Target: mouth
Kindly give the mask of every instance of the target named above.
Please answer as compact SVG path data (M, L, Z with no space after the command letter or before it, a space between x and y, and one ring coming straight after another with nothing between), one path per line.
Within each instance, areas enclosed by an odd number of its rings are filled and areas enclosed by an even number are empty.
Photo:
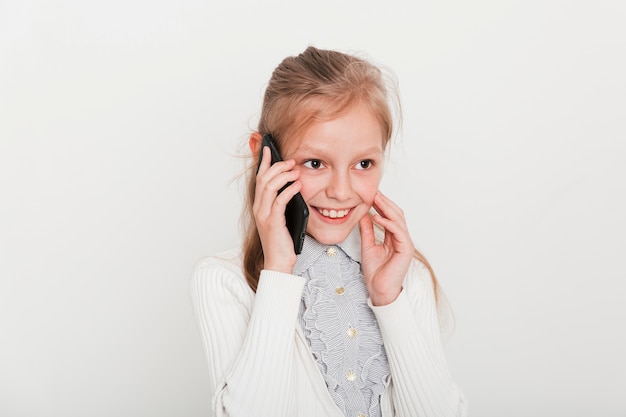
M322 215L324 217L330 219L340 219L345 217L350 213L351 209L324 209L315 207L316 211Z

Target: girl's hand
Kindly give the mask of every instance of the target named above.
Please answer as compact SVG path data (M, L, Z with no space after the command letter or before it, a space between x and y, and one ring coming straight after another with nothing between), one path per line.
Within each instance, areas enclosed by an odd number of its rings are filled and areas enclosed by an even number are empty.
M360 220L362 259L362 265L365 283L374 306L386 305L394 301L402 290L402 283L412 259L414 251L414 246L410 237L403 212L398 206L378 191L374 199L374 207L378 214L372 216L368 213ZM373 221L385 229L384 242L377 244L375 240Z
M298 170L294 170L295 160L282 161L271 165L271 155L269 147L264 147L263 156L256 179L256 189L253 207L253 212L264 253L264 269L287 273L292 273L297 258L293 246L293 242L286 226L285 211L287 204L291 199L301 188L301 183L296 181L300 174ZM278 195L279 190L289 181L295 181Z

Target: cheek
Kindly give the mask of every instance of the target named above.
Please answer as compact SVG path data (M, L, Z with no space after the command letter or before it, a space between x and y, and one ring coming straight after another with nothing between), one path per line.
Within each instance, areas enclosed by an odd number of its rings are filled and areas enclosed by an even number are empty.
M314 195L318 193L320 187L319 180L316 180L315 176L305 175L301 170L301 174L299 180L302 184L300 192L305 202L308 202Z
M359 190L358 192L363 202L371 206L379 187L380 181L380 176L375 176L366 178L359 182Z

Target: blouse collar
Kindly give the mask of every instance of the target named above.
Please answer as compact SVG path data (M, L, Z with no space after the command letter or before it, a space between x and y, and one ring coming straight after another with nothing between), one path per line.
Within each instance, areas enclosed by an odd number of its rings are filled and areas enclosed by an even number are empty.
M360 263L361 261L361 246L360 229L358 224L350 233L344 241L335 245L326 245L322 244L307 234L304 240L302 251L298 258L293 270L293 275L300 275L310 268L321 255L326 253L327 249L330 247L338 248L350 258L354 261Z

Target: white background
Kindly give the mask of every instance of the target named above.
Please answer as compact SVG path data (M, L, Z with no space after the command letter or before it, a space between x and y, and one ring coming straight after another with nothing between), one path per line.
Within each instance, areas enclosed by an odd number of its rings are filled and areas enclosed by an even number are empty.
M404 114L404 129L391 154L382 188L405 209L414 241L430 259L457 315L457 329L447 345L450 368L469 399L472 416L626 416L626 325L624 252L626 248L626 4L622 1L460 1L409 3L371 1L264 2L252 0L235 2L119 0L103 2L72 0L0 0L0 416L207 416L210 397L206 367L190 303L187 283L196 259L237 244L240 198L241 145L257 120L262 93L273 68L287 55L297 54L310 45L362 54L394 71L399 81Z

